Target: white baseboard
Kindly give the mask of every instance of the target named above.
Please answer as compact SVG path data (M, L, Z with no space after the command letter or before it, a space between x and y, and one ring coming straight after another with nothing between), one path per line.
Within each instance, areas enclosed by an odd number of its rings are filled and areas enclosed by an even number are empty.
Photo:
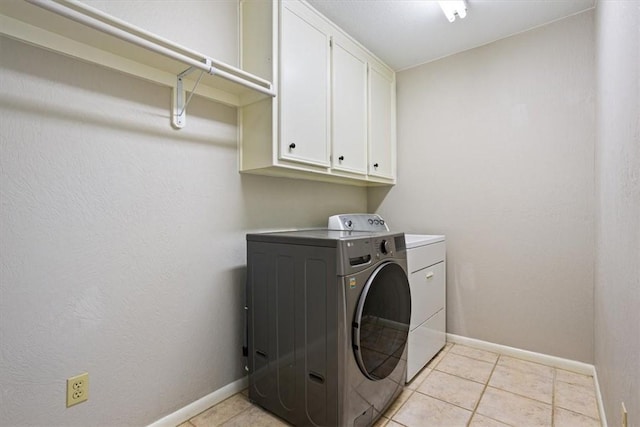
M492 352L550 366L585 375L593 376L595 385L596 397L601 419L602 426L607 427L606 417L596 370L594 366L586 363L530 351L484 341L480 340L447 333L447 342L451 342Z
M485 350L529 361L543 364L581 374L594 376L595 371L594 366L586 363L530 351L470 338L447 333L447 341Z
M248 384L248 378L244 377L217 390L172 413L149 425L148 427L175 427L181 424L209 408L239 392L246 388Z
M594 366L594 371L593 375L595 384L596 392L596 396L601 422L603 427L608 427L606 416L604 408L604 405L597 375L597 371Z

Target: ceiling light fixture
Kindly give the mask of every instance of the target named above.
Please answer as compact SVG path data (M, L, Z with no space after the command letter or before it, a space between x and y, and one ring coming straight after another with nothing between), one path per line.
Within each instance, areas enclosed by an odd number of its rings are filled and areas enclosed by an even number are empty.
M454 22L457 16L461 19L466 17L466 13L467 7L465 0L440 0L438 2L442 10L447 18L450 22Z

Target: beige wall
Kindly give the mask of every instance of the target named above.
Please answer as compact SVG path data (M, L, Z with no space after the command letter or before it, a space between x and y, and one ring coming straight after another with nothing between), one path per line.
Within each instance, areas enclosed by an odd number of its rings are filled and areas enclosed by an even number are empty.
M189 106L187 128L173 131L169 121L170 90L153 84L0 37L0 320L0 426L144 426L244 376L242 355L245 254L245 232L275 228L323 226L330 214L366 210L366 191L362 188L238 174L237 165L236 110L195 97ZM194 13L214 26L218 20L235 24L217 27L216 36L209 39L211 54L237 49L236 8L221 2L188 2ZM90 401L65 410L65 378L85 371L90 375ZM152 2L181 9L186 3Z
M398 184L391 189L376 189L369 192L369 210L379 212L395 229L412 232L447 235L447 332L585 362L593 362L594 167L594 65L593 12L586 12L543 27L399 73L398 79Z
M246 232L274 228L322 226L330 214L368 210L380 212L396 230L448 234L448 332L596 364L610 424L619 425L620 401L626 401L632 423L639 418L639 340L640 214L637 172L640 168L638 117L638 2L599 1L594 34L592 11L398 74L398 132L399 184L391 189L366 190L352 187L237 174L236 110L195 97L189 108L188 126L179 132L169 128L169 90L0 37L0 344L0 425L145 425L241 377L242 314ZM236 1L214 2L162 2L163 8L134 7L130 2L92 2L104 9L232 64L237 60ZM91 399L72 409L64 409L64 379L85 370L91 375ZM217 30L203 35L197 28L204 25Z
M596 181L597 185L596 222L595 325L595 363L601 388L609 426L621 426L621 402L625 402L629 415L629 426L640 425L640 69L640 2L612 1L605 0L598 3L596 11L597 99Z

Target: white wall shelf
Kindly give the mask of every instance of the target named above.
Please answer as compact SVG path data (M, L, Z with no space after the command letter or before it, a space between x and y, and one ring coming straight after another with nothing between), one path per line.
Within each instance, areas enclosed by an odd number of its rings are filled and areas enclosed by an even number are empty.
M264 98L276 96L271 82L177 44L126 22L76 0L9 0L0 2L0 34L82 60L107 67L173 88L174 96L174 126L183 127L175 121L178 110L184 110L184 93L177 94L178 78L182 79L184 90L192 91L201 73L184 73L189 70L202 71L202 77L195 92L199 95L232 106L243 106Z

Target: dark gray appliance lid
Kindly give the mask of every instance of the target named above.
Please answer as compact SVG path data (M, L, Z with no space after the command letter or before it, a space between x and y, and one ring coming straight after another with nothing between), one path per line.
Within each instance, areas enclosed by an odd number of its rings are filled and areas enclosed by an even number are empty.
M403 233L385 232L357 231L347 231L320 229L305 229L303 230L296 230L261 233L249 233L246 237L247 241L267 242L276 243L284 243L304 245L332 247L337 247L339 241L369 238L377 238L385 236L391 236L400 235Z

